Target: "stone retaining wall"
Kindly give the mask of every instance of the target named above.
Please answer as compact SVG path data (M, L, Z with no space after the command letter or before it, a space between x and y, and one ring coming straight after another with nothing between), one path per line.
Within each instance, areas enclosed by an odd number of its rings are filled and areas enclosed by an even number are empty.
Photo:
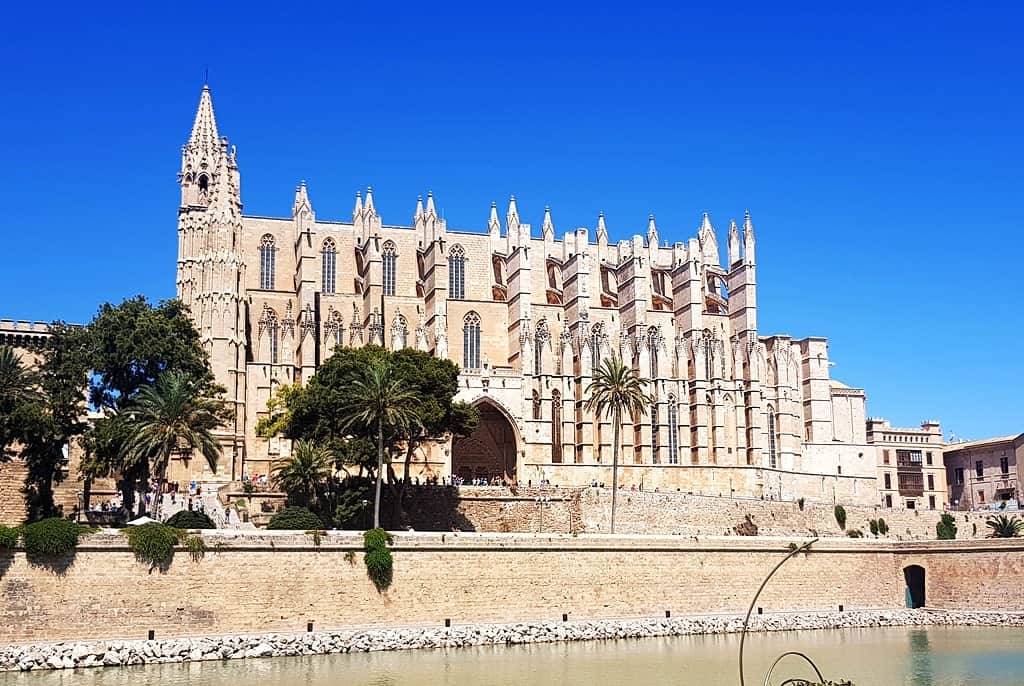
M632 638L739 633L742 628L742 616L697 616L679 618L469 625L446 628L424 627L247 635L137 641L108 641L10 646L0 648L0 671L20 670L63 669L237 659L431 648L442 648ZM751 619L751 631L767 631L936 625L957 626L1024 626L1024 613L960 612L934 612L919 610L757 615Z
M407 533L394 536L394 584L379 594L366 575L360 534L329 532L317 540L305 533L264 532L254 535L218 531L202 533L209 551L196 559L180 549L166 570L152 570L135 559L121 533L99 533L84 538L77 554L56 560L28 561L22 552L0 554L0 643L64 640L145 638L151 629L160 637L303 630L310 621L318 627L441 625L447 618L458 624L500 622L597 619L743 612L765 575L797 539L648 537L637 536ZM766 612L897 609L905 606L904 565L918 564L925 568L928 605L943 608L1024 611L1024 540L901 543L844 539L821 540L785 564L767 587L758 603Z

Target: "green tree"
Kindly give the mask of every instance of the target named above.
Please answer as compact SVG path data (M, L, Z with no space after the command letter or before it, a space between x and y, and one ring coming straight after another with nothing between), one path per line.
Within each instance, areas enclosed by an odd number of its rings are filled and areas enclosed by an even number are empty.
M29 518L33 521L61 514L53 502L53 486L64 478L64 465L72 444L87 428L85 423L86 407L84 391L88 380L84 333L80 327L72 327L58 321L50 324L50 334L43 352L38 374L41 402L45 408L34 425L35 430L27 439L23 455L28 468L25 487Z
M586 409L598 416L607 416L611 418L613 426L613 456L612 497L610 531L615 533L615 523L618 469L620 450L620 435L623 416L638 417L654 400L644 391L648 381L640 376L633 368L628 366L617 356L603 359L594 371L593 378L586 390Z
M386 359L378 359L365 368L360 373L344 391L340 416L345 427L359 431L372 431L376 433L377 447L377 463L374 505L374 528L380 528L380 511L381 489L384 468L385 442L386 433L401 435L412 430L411 426L419 422L416 408L418 398L396 371L396 367Z
M396 516L402 511L414 454L425 443L454 435L466 435L472 432L478 421L478 411L464 403L453 401L458 389L458 367L450 361L437 358L425 352L408 349L391 352L377 346L339 349L323 363L305 387L282 387L268 405L269 415L259 426L262 436L281 434L289 438L313 440L331 448L338 460L337 467L349 475L346 488L358 486L359 497L328 493L345 501L357 502L364 497L362 482L363 474L377 477L378 457L374 444L377 438L374 427L359 427L350 422L345 410L350 403L350 388L364 377L367 369L377 363L388 363L393 367L395 376L417 400L408 406L417 420L389 427L384 432L386 482L391 493ZM397 475L394 466L400 460L404 462L401 479ZM342 507L340 500L337 506L343 513L352 511L352 507Z
M84 429L85 402L83 392L87 379L85 363L80 349L81 339L79 331L60 322L54 322L35 369L30 368L11 347L0 347L0 458L7 459L12 455L12 447L16 442L27 469L24 491L30 522L60 514L53 501L53 487L65 476L62 467L71 443Z
M0 345L0 459L6 460L13 456L12 446L23 437L23 414L26 410L26 406L36 401L38 394L38 376L25 364L12 347Z
M288 493L290 499L296 499L300 505L312 509L318 494L322 492L334 475L334 456L329 449L310 440L300 440L295 443L290 456L275 462L272 472L272 477L276 487Z
M957 527L953 515L946 513L942 513L940 520L936 525L936 531L938 540L955 540L957 533Z
M1009 517L1004 514L991 516L986 520L986 524L991 530L987 537L992 538L1011 538L1018 537L1024 529L1024 522L1015 516Z
M205 394L215 395L217 391L205 349L184 305L176 300L164 301L152 306L142 295L117 304L103 304L84 331L84 350L87 366L92 371L89 393L92 404L104 412L104 416L95 421L84 437L87 453L97 463L95 473L103 475L118 474L126 508L133 512L135 484L148 477L148 462L125 463L126 443L132 435L129 416L121 411L133 404L140 388L155 384L160 374L168 370L179 370L195 381Z
M142 386L129 410L134 417L131 434L125 446L125 464L148 463L150 472L156 478L158 496L153 500L152 516L158 519L160 496L170 459L175 454L189 456L198 451L206 460L212 470L216 471L220 447L212 432L228 419L228 412L223 401L204 394L201 384L179 369L162 373L153 385Z

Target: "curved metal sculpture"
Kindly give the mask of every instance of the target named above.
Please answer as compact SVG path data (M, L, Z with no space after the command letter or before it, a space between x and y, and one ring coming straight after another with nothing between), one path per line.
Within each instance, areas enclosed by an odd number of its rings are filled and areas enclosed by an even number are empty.
M769 581L784 563L800 552L809 549L811 545L819 540L816 536L815 538L796 547L776 564L764 579L753 598L746 614L741 632L739 655L739 666L740 686L745 686L744 661L744 654L745 642L748 631L750 618L759 596ZM811 659L802 653L795 651L789 651L779 656L772 664L767 674L764 682L765 686L769 686L769 681L776 666L786 657L792 655L799 656L813 668L820 682L825 681L820 671ZM799 683L805 680L797 679L789 679L781 685Z

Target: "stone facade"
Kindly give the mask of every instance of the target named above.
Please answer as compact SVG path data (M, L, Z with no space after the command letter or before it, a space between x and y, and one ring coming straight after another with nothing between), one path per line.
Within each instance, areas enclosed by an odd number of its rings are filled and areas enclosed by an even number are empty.
M610 482L611 424L583 410L584 393L599 360L619 354L652 382L655 404L625 427L623 461L629 477L653 488L789 499L824 489L846 502L876 503L876 463L865 433L865 394L830 379L827 340L762 334L757 327L757 288L754 226L750 216L729 225L723 264L717 234L706 213L693 238L669 243L651 215L645 234L612 243L602 214L593 229L579 228L557 237L550 209L545 213L539 236L523 221L512 197L503 224L494 205L480 233L449 230L430 193L416 203L410 226L384 224L372 188L357 196L350 221L318 219L304 181L297 189L289 218L243 216L237 155L217 128L209 88L203 88L193 130L181 157L177 294L189 307L237 416L222 436L227 466L219 475L182 472L177 478L217 479L268 473L271 462L288 446L256 439L253 428L278 384L304 383L336 347L376 344L391 348L412 347L454 360L462 368L459 398L480 406L484 419L475 435L428 448L415 457L414 473L571 484ZM193 460L191 470L204 470L203 460Z
M949 502L943 453L944 444L939 421L927 421L922 423L920 428L893 428L887 420L873 417L867 424L867 441L874 445L878 468L878 486L881 505L888 508L925 509L946 509Z
M1024 488L1024 433L1002 437L947 445L943 454L950 492L950 501L956 509L976 509L997 506L1003 502L1019 504Z

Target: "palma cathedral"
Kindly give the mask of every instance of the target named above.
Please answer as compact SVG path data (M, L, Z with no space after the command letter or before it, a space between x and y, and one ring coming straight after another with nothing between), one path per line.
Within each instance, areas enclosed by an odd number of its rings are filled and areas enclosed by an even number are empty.
M384 224L371 188L356 194L351 218L319 219L305 181L296 188L290 214L282 218L243 215L239 156L217 127L210 90L204 86L179 173L177 295L190 309L217 375L237 413L222 435L225 458L217 474L191 475L206 480L268 474L273 461L290 450L285 440L257 438L254 428L279 384L305 383L337 348L371 345L422 350L460 365L459 398L477 407L482 421L472 435L434 443L415 457L414 476L449 476L564 485L611 484L612 424L585 410L586 390L598 361L617 354L649 381L650 407L623 426L619 482L627 487L765 499L795 498L873 504L877 498L875 454L867 442L864 392L831 379L827 339L761 334L757 321L756 233L750 213L727 225L724 254L710 217L695 218L696 234L683 240L665 240L652 214L642 235L613 242L600 212L594 225L558 233L548 208L538 232L522 220L513 196L502 218L495 203L482 211L479 231L449 230L431 193L410 203L410 225Z

